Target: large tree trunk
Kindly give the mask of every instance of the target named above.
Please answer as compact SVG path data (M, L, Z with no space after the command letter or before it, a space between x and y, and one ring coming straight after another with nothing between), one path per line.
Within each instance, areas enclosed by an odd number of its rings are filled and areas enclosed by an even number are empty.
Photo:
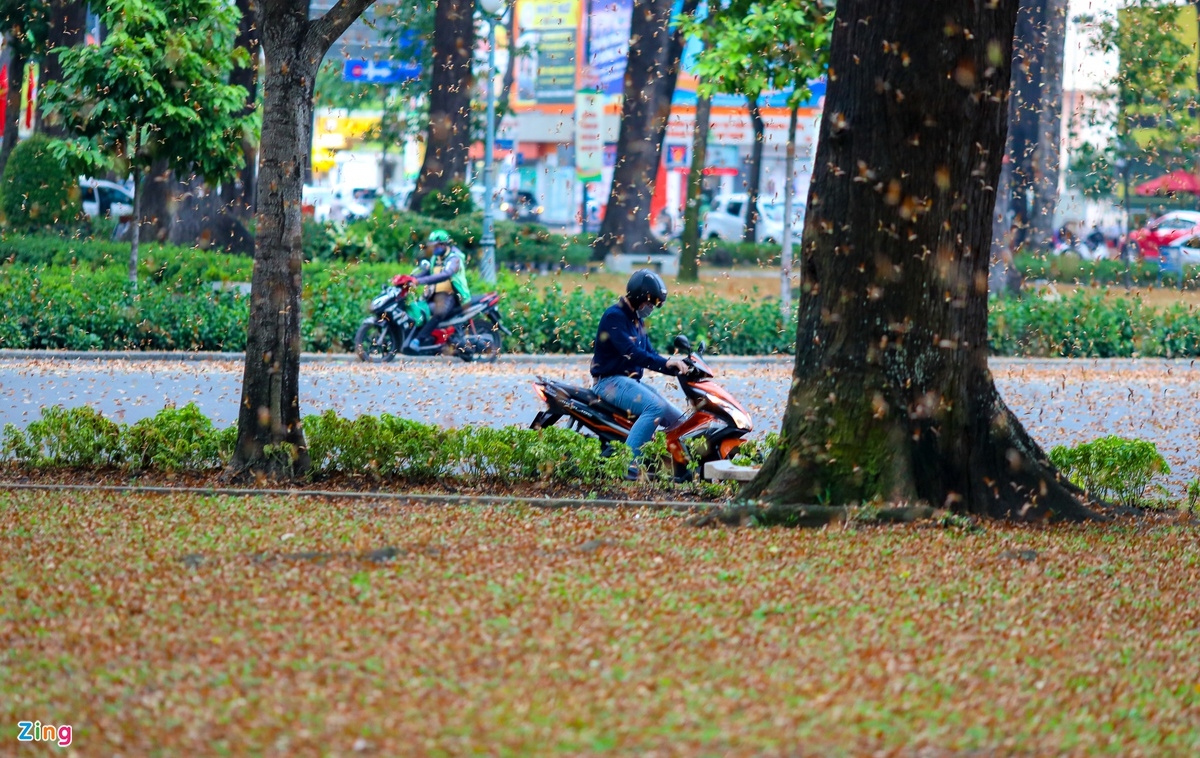
M605 214L595 246L596 255L600 258L613 251L642 254L663 252L663 245L651 232L650 207L679 66L684 41L681 32L669 29L673 0L635 0L632 13L629 50L624 80L624 98L612 184ZM699 0L684 0L681 13L689 16L695 9Z
M1067 0L1046 0L1042 45L1042 83L1038 113L1037 144L1034 155L1034 211L1031 218L1031 244L1035 249L1047 251L1053 248L1054 221L1059 199L1060 154L1061 142L1061 121L1063 109L1063 68L1067 13Z
M9 48L11 53L8 61L6 107L3 129L3 143L0 147L0 176L2 176L9 156L19 139L19 124L22 107L22 87L26 63L26 58L19 47L6 38L5 43Z
M48 34L45 49L51 51L60 47L72 47L84 42L87 13L86 3L69 0L51 0L49 5ZM62 81L62 69L58 54L48 52L43 59L38 78L38 88L44 88L48 83ZM66 137L65 129L58 118L46 120L38 114L37 130L51 137Z
M996 191L996 201L992 221L992 236L988 284L989 292L1013 296L1019 295L1023 282L1023 277L1014 260L1013 247L1014 228L1010 208L1011 195L1010 190L1012 171L1010 162L1006 160L1001 170Z
M697 101L691 163L687 181L687 195L684 213L684 223L681 241L681 255L678 278L682 282L696 282L700 279L698 275L701 240L700 217L700 198L703 181L703 173L707 160L707 144L710 128L711 98L707 96L700 96Z
M242 395L239 409L237 446L228 472L232 479L252 473L273 477L291 477L307 471L310 461L303 434L299 396L299 363L301 347L302 238L301 209L302 186L309 161L302 147L309 142L312 125L313 90L317 69L333 41L371 4L372 0L341 0L322 17L308 21L308 0L262 0L260 7L261 39L265 55L264 104L257 203L257 230Z
M786 153L784 215L784 224L781 243L781 280L780 303L781 314L784 319L791 317L792 299L792 289L791 278L792 266L794 195L793 185L795 166L795 139L798 117L798 106L794 105L790 108Z
M154 161L141 184L142 200L141 213L138 218L139 234L141 238L165 243L170 235L177 191L180 184L175 173L171 170L166 157Z
M749 169L747 192L746 223L743 235L743 241L753 243L757 241L758 205L759 190L761 182L761 170L764 147L765 125L758 102L751 102L748 107L753 128L754 138Z
M1034 215L1038 210L1034 204L1035 182L1034 156L1037 146L1045 44L1045 20L1047 0L1020 0L1013 51L1011 93L1009 101L1009 130L1006 151L1010 164L1009 210L1012 215L1012 251L1018 251L1029 242L1029 230Z
M473 84L472 60L475 43L475 29L472 15L474 7L474 0L437 0L429 100L429 115L424 158L414 191L410 199L410 210L419 210L425 196L454 182L464 181L470 141L470 103Z
M238 0L237 7L242 14L235 46L247 50L250 59L248 66L235 68L230 75L230 83L244 87L247 92L245 114L253 113L257 106L258 67L260 54L260 27L257 0ZM240 219L247 219L253 216L256 190L255 179L257 168L257 153L258 147L251 134L247 133L243 135L243 151L245 162L236 179L221 185L221 199L226 207L226 211Z
M964 3L959 0L929 0L919 13L893 0L843 0L838 3L832 41L830 74L806 222L795 368L782 429L783 443L743 493L772 503L845 505L874 502L925 504L957 512L1019 518L1089 516L1073 488L1061 480L998 394L987 366L987 272L994 194L1005 142L1010 56L1018 0Z
M497 118L501 118L509 112L512 88L515 81L516 61L517 57L515 53L516 45L515 35L516 29L516 14L515 9L508 11L505 29L508 43L508 55L500 91L497 100Z

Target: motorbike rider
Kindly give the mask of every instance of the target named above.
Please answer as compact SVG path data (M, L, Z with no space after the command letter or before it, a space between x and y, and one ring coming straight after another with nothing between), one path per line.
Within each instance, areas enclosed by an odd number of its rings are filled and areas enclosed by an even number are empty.
M426 286L425 296L431 315L419 329L412 343L414 348L428 342L434 329L441 323L463 308L471 297L466 275L466 257L453 243L449 232L436 228L430 234L426 243L430 258L422 260L411 276L397 275L393 280L394 286L401 286L405 284Z
M604 312L600 320L590 370L594 383L593 390L607 402L623 410L635 419L626 439L635 459L625 477L632 481L638 478L641 449L659 427L669 427L679 420L681 412L652 387L641 382L644 368L670 375L685 373L689 369L680 356L665 357L655 352L646 332L645 319L666 302L667 290L662 278L655 272L644 269L634 273L628 281L626 294Z

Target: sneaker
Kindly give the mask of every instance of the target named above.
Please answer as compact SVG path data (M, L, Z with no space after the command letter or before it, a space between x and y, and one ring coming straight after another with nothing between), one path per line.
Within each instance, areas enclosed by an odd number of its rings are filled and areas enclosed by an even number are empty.
M639 481L641 477L639 467L635 464L631 464L626 473L624 478L628 481Z

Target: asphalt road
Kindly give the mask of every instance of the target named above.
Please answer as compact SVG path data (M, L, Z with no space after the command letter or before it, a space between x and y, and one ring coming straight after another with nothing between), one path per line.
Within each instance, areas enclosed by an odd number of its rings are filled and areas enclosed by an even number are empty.
M1075 361L993 359L992 368L1005 399L1043 445L1073 444L1111 433L1155 441L1172 466L1172 490L1200 474L1200 371L1195 362L1151 360ZM504 359L490 366L476 366L449 359L370 366L354 363L302 363L301 399L307 414L332 409L345 417L385 412L446 426L527 424L539 407L530 383L539 374L587 385L586 361L536 361ZM195 403L220 426L235 422L240 394L241 363L234 361L87 361L50 359L0 359L0 423L22 426L39 416L41 406L87 404L118 420L133 422L156 413L167 404ZM789 383L790 361L752 358L713 362L719 381L741 399L753 417L757 433L778 428ZM684 398L673 381L659 376L654 383L681 406Z

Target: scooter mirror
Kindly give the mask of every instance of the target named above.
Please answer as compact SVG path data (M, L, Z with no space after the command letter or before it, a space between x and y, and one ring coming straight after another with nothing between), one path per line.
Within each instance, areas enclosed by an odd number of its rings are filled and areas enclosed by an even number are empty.
M706 345L704 341L701 341L698 345L696 352L699 355L703 355L706 350Z
M686 336L681 334L676 337L673 344L677 350L683 353L692 353L690 341Z

